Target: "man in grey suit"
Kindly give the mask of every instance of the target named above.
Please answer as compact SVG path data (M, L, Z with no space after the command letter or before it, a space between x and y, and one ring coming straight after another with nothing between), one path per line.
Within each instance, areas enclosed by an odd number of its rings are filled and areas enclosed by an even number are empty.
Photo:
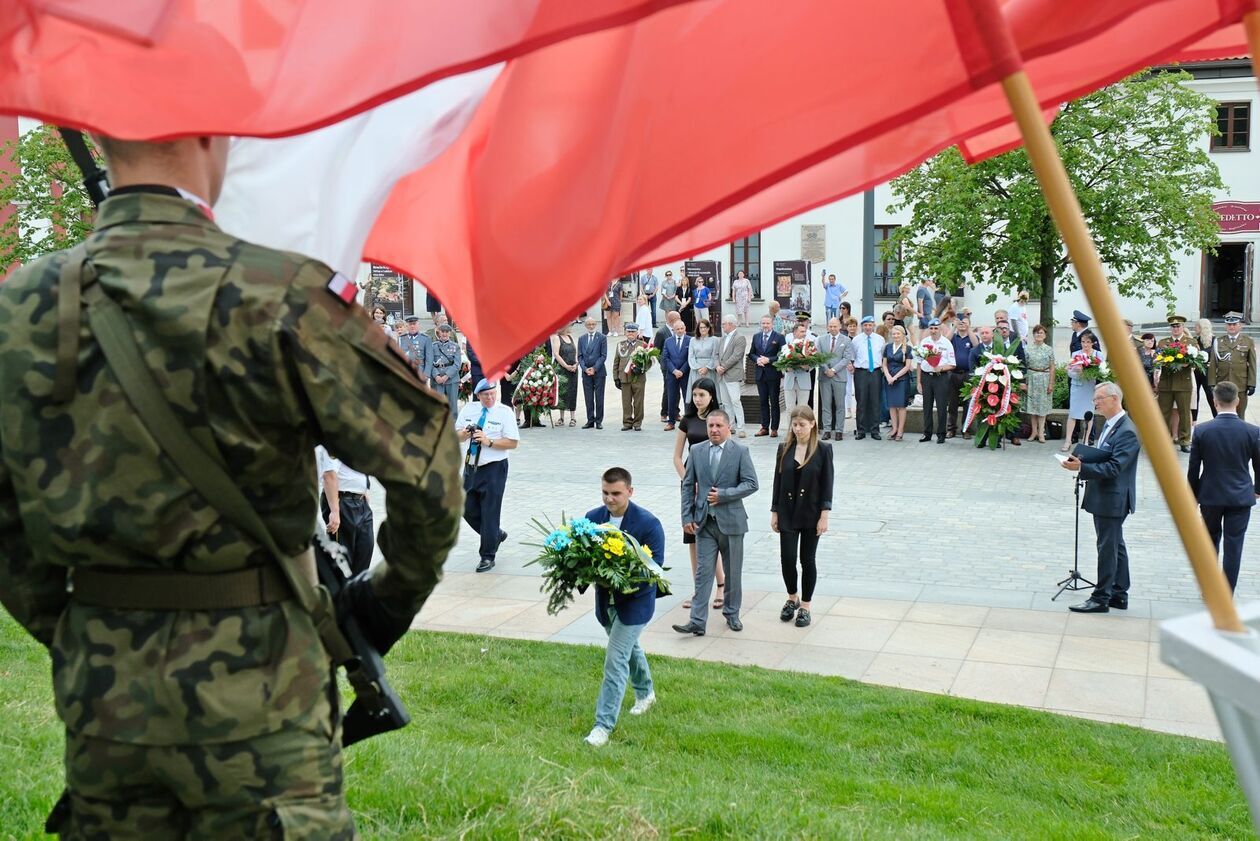
M817 343L820 352L828 357L820 366L818 379L821 421L819 428L821 440L843 440L843 431L846 408L846 395L850 376L849 364L852 360L851 339L843 332L838 317L828 320L827 333Z
M729 416L719 408L706 416L708 441L692 445L682 483L682 522L685 533L696 535L697 566L690 618L688 624L672 626L680 633L704 636L709 602L714 579L717 555L721 552L726 576L723 610L728 626L734 631L743 630L739 615L742 598L743 539L748 530L747 517L742 500L758 490L758 482L749 449L730 438Z
M741 399L741 389L745 376L746 339L737 333L738 322L736 316L729 314L722 318L722 328L723 334L720 340L717 358L717 368L720 406L732 418L732 429L739 438L745 438L744 417Z
M1103 416L1106 420L1094 448L1077 446L1073 454L1063 462L1063 468L1079 473L1080 479L1089 481L1081 507L1094 516L1098 558L1097 582L1091 597L1082 604L1070 606L1069 610L1080 613L1108 613L1110 608L1127 609L1130 580L1128 555L1123 535L1123 521L1135 511L1137 462L1140 445L1135 426L1122 407L1123 393L1116 383L1103 383L1094 388L1094 417Z
M1210 536L1217 548L1232 593L1236 589L1244 540L1252 509L1260 495L1260 429L1242 420L1238 412L1240 401L1239 386L1227 380L1217 383L1213 390L1214 403L1219 413L1214 419L1200 423L1193 428L1188 471L1189 482L1198 502Z

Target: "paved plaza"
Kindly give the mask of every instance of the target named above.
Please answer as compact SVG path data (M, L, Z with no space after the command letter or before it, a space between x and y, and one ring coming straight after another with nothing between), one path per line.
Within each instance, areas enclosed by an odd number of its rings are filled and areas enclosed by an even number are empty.
M688 555L682 543L678 478L671 464L675 433L663 433L653 410L659 404L660 378L655 376L647 396L649 423L643 432L620 432L619 393L609 387L610 408L604 430L584 430L570 427L524 430L520 447L512 455L503 525L510 535L491 574L476 574L477 535L464 524L444 578L418 619L416 627L582 644L603 643L589 593L556 617L547 615L529 542L540 540L529 524L533 518L579 515L600 503L600 473L612 465L624 466L634 475L635 501L657 515L665 525L668 573L676 595L658 601L656 616L642 638L648 652L843 676L875 683L1014 704L1209 738L1220 737L1204 691L1158 661L1158 620L1201 610L1194 578L1146 458L1138 474L1138 511L1125 523L1133 576L1129 609L1104 616L1068 614L1067 605L1084 600L1088 591L1050 600L1073 560L1073 478L1052 458L1058 444L1030 444L1001 451L976 450L968 438L936 442L874 440L833 442L837 481L829 531L820 542L813 626L801 630L777 618L785 596L779 568L778 536L768 529L773 457L778 440L747 437L762 488L746 502L751 528L746 538L744 632L730 632L714 611L705 638L677 635L669 625L687 620L680 604L692 592ZM1239 602L1260 598L1260 535L1247 544L1238 589ZM1081 570L1090 579L1095 571L1092 518L1082 513L1080 543Z

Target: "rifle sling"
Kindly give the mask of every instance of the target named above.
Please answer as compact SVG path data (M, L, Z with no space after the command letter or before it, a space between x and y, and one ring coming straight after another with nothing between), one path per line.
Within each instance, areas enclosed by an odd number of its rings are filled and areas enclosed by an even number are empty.
M355 661L355 655L337 625L328 593L301 573L293 559L280 550L266 526L222 465L197 443L163 395L142 354L120 305L107 295L92 273L84 273L87 283L82 290L90 328L123 392L146 428L159 446L194 489L231 524L266 548L275 559L299 605L310 614L331 659L338 665ZM357 669L352 667L346 670L358 693ZM371 692L371 687L364 687L363 692Z

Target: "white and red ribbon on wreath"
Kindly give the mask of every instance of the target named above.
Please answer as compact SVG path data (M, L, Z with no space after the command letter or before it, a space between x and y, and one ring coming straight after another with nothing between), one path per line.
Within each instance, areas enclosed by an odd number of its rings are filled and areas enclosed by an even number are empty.
M986 389L988 375L992 374L997 377L996 382L1000 387L1001 395L999 404L984 420L991 426L996 425L997 421L1011 412L1012 380L1009 367L1002 358L989 354L989 361L979 375L979 382L971 396L963 429L969 429L977 414L980 400L988 396Z
M556 405L559 400L559 382L558 377L554 371L540 370L549 367L542 361L536 360L526 370L522 376L518 386L517 393L528 398L528 402L516 401L520 404L536 407L547 407ZM530 381L533 376L540 376L548 382L540 386L531 385ZM541 369L535 373L535 368Z

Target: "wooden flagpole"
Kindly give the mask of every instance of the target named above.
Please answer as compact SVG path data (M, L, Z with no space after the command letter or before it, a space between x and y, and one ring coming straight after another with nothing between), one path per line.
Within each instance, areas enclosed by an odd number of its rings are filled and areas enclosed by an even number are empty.
M1243 23L1250 51L1253 70L1253 74L1260 78L1260 0L1253 0L1254 9L1243 16Z
M1121 328L1122 319L1076 197L1051 134L1026 73L1020 69L1002 80L1002 85L1051 214L1061 234L1107 348L1113 348L1108 360L1124 390L1128 411L1137 425L1144 450L1150 459L1216 629L1239 632L1245 631L1237 613L1227 581L1217 562L1216 552L1205 526L1138 357ZM1260 13L1248 14L1248 29L1254 51L1260 32Z

